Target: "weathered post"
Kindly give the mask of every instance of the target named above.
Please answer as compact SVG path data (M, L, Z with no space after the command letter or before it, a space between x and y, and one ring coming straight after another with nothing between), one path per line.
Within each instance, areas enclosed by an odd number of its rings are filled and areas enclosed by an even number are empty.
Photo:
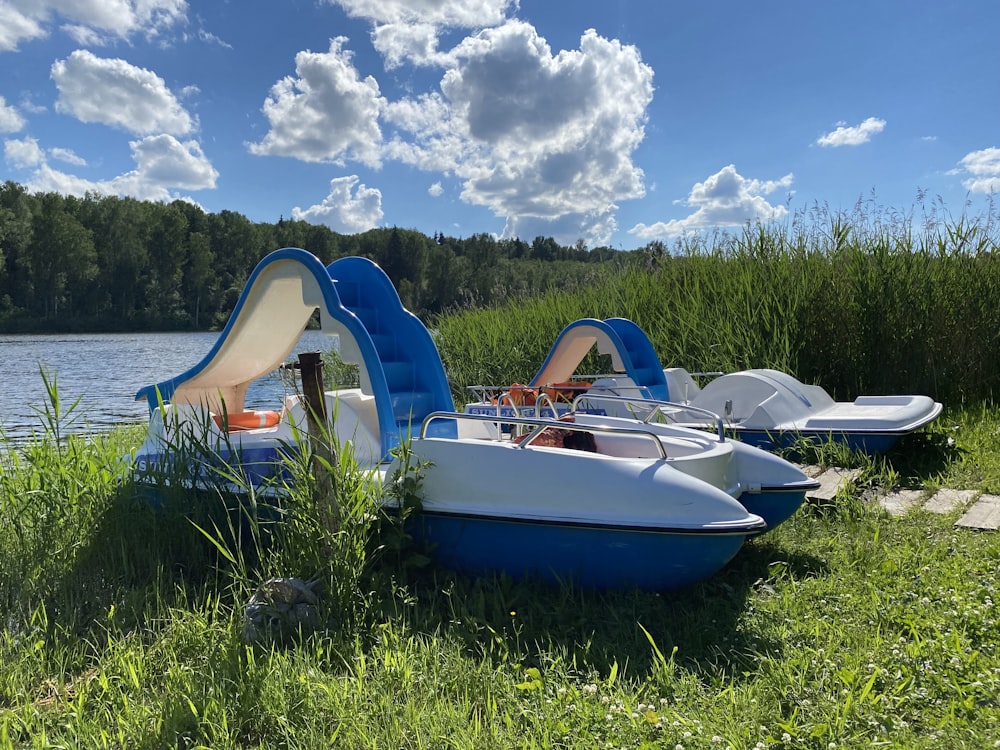
M308 430L311 453L310 469L315 479L313 498L324 530L328 537L324 548L328 555L334 554L328 542L340 529L340 517L336 494L335 476L332 470L336 461L331 431L327 430L325 392L323 381L323 364L320 352L304 352L299 354L299 366L308 419Z

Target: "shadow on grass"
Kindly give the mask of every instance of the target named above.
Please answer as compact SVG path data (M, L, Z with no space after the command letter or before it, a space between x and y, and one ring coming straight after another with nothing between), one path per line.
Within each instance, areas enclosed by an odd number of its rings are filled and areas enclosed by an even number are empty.
M407 583L414 598L407 614L412 628L425 633L441 633L462 642L470 652L541 668L543 660L555 657L583 672L593 671L604 678L614 670L642 680L671 665L703 677L722 674L737 681L754 668L755 654L777 652L780 648L743 627L748 598L758 587L768 587L776 578L808 578L826 573L825 563L815 557L790 551L764 537L751 541L721 572L701 583L675 591L653 592L637 590L588 590L567 582L558 585L535 579L513 579L504 575L472 577L433 567Z
M895 470L906 485L917 487L924 481L945 472L952 464L960 460L965 452L943 428L939 429L926 429L903 436L884 457L886 463Z
M431 565L421 568L410 565L406 554L386 557L369 567L362 585L366 592L365 612L354 633L343 633L346 650L370 642L382 622L393 621L411 630L460 643L473 657L542 668L553 658L575 666L583 678L592 673L605 677L613 671L633 679L649 678L667 669L680 669L705 680L720 676L738 682L754 671L758 654L779 654L781 646L746 628L748 598L789 578L798 580L826 574L825 564L815 557L792 551L766 535L749 542L723 570L703 582L675 591L589 590L568 581L558 585L535 579L515 579L505 575L467 576ZM167 607L186 607L203 596L230 601L234 578L258 573L252 547L236 567L194 525L219 529L228 535L229 549L239 548L240 511L225 508L219 495L179 493L167 498L162 508L154 508L125 486L106 510L54 601L62 612L71 612L77 631L92 629L100 623L125 630L144 626ZM234 640L230 657L236 658L242 647ZM107 621L110 606L116 607L113 622Z
M113 496L88 537L86 545L78 551L73 565L51 596L52 606L61 613L60 620L79 632L93 628L95 623L112 624L125 630L141 625L157 615L156 610L190 603L189 595L208 589L226 600L236 568L198 527L217 531L226 550L241 549L240 565L249 570L256 564L255 553L261 545L243 543L252 536L244 511L236 500L218 494L177 491L162 496L159 508L129 484L124 484ZM113 606L113 624L107 620Z

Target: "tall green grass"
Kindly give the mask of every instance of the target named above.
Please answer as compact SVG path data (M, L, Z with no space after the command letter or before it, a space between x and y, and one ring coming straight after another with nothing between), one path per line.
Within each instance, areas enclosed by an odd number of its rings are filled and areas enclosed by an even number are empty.
M650 252L609 270L599 284L485 310L468 311L436 320L440 350L458 397L467 384L526 382L534 375L562 327L580 317L628 317L647 332L664 365L700 371L770 367L793 373L805 382L819 383L840 399L863 394L923 393L948 403L976 402L996 397L1000 383L1000 262L997 252L1000 217L993 205L979 217L951 219L921 204L918 215L900 215L863 202L849 212L832 212L819 205L782 225L748 226L740 233L685 237L666 252Z

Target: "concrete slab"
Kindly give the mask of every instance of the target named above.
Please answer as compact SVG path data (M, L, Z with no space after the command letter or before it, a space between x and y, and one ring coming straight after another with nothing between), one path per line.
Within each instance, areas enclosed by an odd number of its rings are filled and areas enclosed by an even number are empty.
M860 469L847 469L835 467L827 470L815 477L820 483L819 488L806 494L810 499L828 501L833 500L840 487L853 481L860 473Z
M941 514L946 514L965 507L971 500L980 493L976 490L959 490L944 488L939 490L924 504L923 509L930 512Z
M807 476L811 478L815 478L825 471L822 467L815 465L806 465L796 464L797 467Z
M1000 496L992 495L982 495L955 524L956 527L963 527L987 530L997 530L1000 526Z
M906 514L911 510L922 502L926 495L926 491L920 490L902 489L883 495L878 496L876 500L882 508L886 510L891 516L901 516Z

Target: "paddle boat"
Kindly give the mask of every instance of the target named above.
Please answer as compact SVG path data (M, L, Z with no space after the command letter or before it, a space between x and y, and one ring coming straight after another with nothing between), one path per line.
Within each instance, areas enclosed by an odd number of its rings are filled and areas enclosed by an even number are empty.
M721 416L729 433L742 441L769 450L792 447L799 441L834 441L871 454L886 452L902 437L935 420L943 406L926 395L860 396L852 402L836 402L821 386L804 384L789 374L771 369L753 369L731 373L691 373L680 367L663 368L647 335L633 322L622 318L580 319L562 330L535 378L504 400L504 406L513 413L512 402L559 388L574 395L610 394L662 402L659 408L673 423L714 428L713 422L704 420L703 411ZM610 356L612 374L580 383L573 379L580 364L591 351ZM495 398L481 399L466 408L475 414L496 409ZM715 377L702 388L694 378L700 374ZM556 403L555 412L570 409L564 398L562 406Z
M135 397L149 402L150 424L146 440L130 457L135 485L154 492L168 483L267 497L278 504L295 482L288 465L308 447L306 402L299 393L290 393L273 413L245 409L248 384L282 366L317 309L322 330L336 338L342 360L358 364L358 386L323 392L327 429L378 482L394 482L406 465L421 467L421 508L408 519L415 535L443 565L474 573L503 571L514 577L529 574L596 587L635 586L656 591L687 585L713 575L735 556L746 539L766 531L795 511L815 482L778 457L715 434L608 414L582 413L563 417L478 415L456 411L440 356L427 329L401 302L386 274L370 260L350 256L326 266L305 250L287 247L267 255L253 271L226 327L203 360L181 374L139 390ZM408 465L397 447L408 444Z

